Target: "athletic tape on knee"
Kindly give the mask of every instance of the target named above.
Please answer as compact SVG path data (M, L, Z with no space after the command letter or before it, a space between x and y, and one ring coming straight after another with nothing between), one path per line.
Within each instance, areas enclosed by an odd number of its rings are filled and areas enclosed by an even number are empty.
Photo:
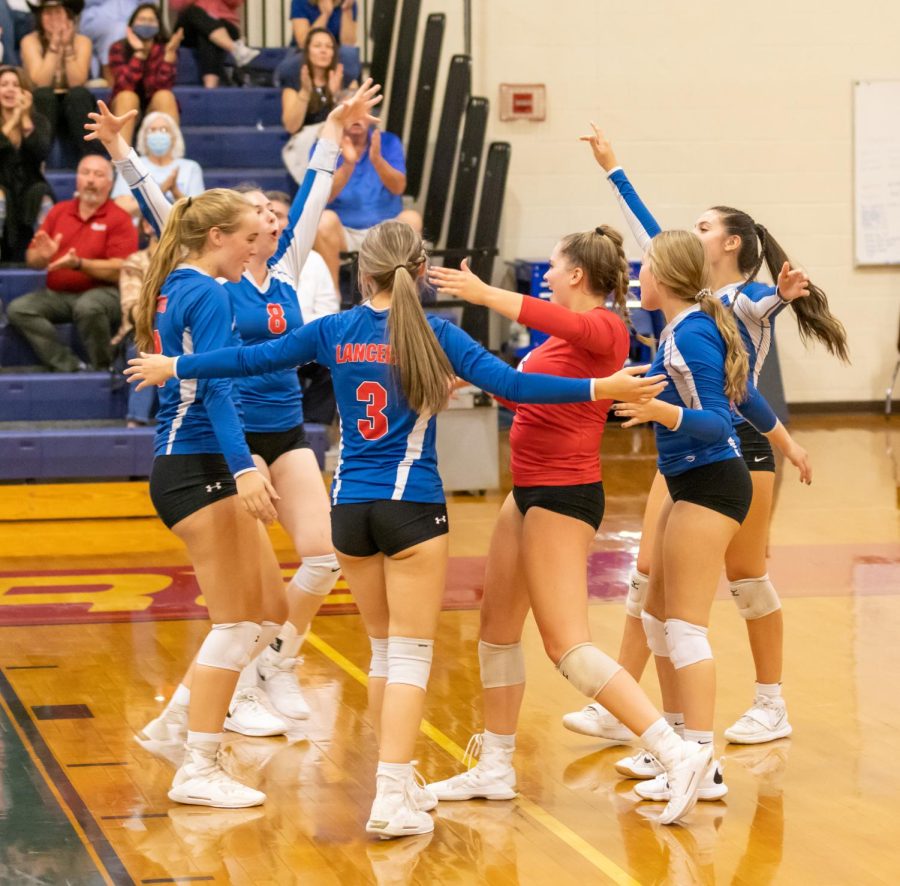
M669 648L666 633L665 623L644 610L641 615L642 624L644 629L648 647L653 655L666 658L669 657Z
M711 647L708 640L708 628L677 619L667 619L665 623L665 629L669 647L669 655L673 666L676 670L705 660L709 660L713 658Z
M520 643L504 645L494 644L479 640L478 649L482 688L497 688L521 684L526 680L524 655Z
M583 643L569 649L561 658L557 666L560 673L577 689L585 695L593 699L600 693L607 684L622 668L618 663L591 643Z
M392 636L388 638L388 677L387 684L404 684L416 686L424 690L427 688L433 655L433 640Z
M369 637L371 649L371 658L368 676L374 678L382 678L386 679L388 676L388 638L381 638Z
M629 616L636 618L640 618L642 613L649 583L649 577L636 570L631 573L629 590L626 598L625 605L626 611Z
M251 661L260 633L260 625L249 621L214 624L204 640L197 655L196 664L239 672Z
M741 616L748 621L761 618L774 612L781 608L780 599L767 574L760 577L736 581L730 584L730 590Z
M340 566L334 554L323 555L306 557L292 579L293 584L302 591L310 595L323 597L328 595L334 587L340 577Z

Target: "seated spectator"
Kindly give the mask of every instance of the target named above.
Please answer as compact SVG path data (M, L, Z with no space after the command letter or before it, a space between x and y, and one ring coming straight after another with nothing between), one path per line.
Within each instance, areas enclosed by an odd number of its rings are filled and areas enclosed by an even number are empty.
M147 170L160 187L173 201L186 196L197 196L205 190L202 170L198 163L184 157L185 151L184 139L178 125L170 115L158 111L147 114L138 131L136 142L136 152L147 161ZM123 209L136 218L140 215L140 210L124 179L119 178L112 191L113 200Z
M217 88L226 75L225 68L226 55L230 53L237 67L245 67L259 55L260 50L247 46L240 37L239 12L245 0L197 0L181 10L175 29L183 29L185 46L195 48L203 83L206 88Z
M41 0L35 8L36 30L24 37L21 43L21 54L24 68L35 88L33 94L34 108L50 122L51 143L58 138L63 138L78 157L99 151L95 144L83 140L83 127L89 113L95 108L94 98L84 86L88 79L92 46L89 38L76 32L77 17L83 5L83 0Z
M8 307L8 322L25 337L43 364L52 371L67 372L87 368L74 353L58 340L54 324L74 322L93 369L107 369L111 361L110 332L118 327L121 319L117 283L123 260L137 250L137 233L130 217L109 199L113 178L113 167L106 158L93 154L81 159L76 174L77 198L58 203L51 210L27 249L26 260L29 267L47 271L46 287L13 300Z
M110 52L113 44L124 37L128 21L141 0L85 0L84 4L85 8L80 18L79 31L92 41L94 57L98 60L94 67L109 86L113 83L113 75L109 59Z
M23 37L34 29L33 19L28 6L27 0L0 0L0 60L9 65L20 66L19 45Z
M392 219L408 223L419 233L423 230L421 217L415 210L403 210L402 195L406 186L405 156L401 140L395 134L368 127L361 121L344 130L338 166L333 178L330 201L320 220L314 248L321 253L331 271L335 286L339 287L340 252L358 250L368 230L381 222Z
M182 31L177 31L170 38L161 22L159 7L152 3L141 3L128 20L125 38L112 44L109 54L109 64L113 87L109 102L113 114L120 117L134 108L142 114L159 110L179 122L179 109L173 90L176 78L178 49L184 36ZM138 117L134 117L123 126L121 133L127 143L131 144Z
M143 281L158 243L154 230L146 220L142 220L140 227L141 233L147 240L147 247L134 253L125 260L120 271L119 282L121 321L119 329L111 341L112 347L123 346L126 361L139 356L134 337L134 319L133 312L139 301ZM126 417L127 427L132 428L150 425L158 404L157 390L153 386L139 391L136 385L130 385L129 390Z
M282 150L282 157L286 167L297 183L301 182L308 166L310 151L318 137L318 132L327 116L337 103L337 95L341 92L343 79L343 66L338 63L337 44L334 37L327 29L319 28L310 31L304 48L304 62L300 65L294 82L285 85L282 92L282 122L291 137Z
M26 76L20 68L0 65L0 259L4 262L24 262L26 247L34 235L35 228L52 205L52 191L43 174L43 165L50 148L50 128L48 120L32 109L32 96Z
M357 3L352 0L320 0L312 2L308 0L292 0L290 15L293 37L291 49L276 69L274 79L276 86L288 86L297 81L304 54L299 47L304 47L312 29L324 28L331 33L338 45L342 63L349 72L351 81L359 76L359 57L355 50L357 39Z

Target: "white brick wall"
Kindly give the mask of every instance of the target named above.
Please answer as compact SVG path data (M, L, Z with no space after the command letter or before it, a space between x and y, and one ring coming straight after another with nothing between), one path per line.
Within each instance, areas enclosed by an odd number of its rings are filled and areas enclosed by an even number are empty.
M895 360L900 283L897 270L853 268L852 80L900 77L900 2L861 0L850 5L831 0L763 0L735 5L703 0L677 4L667 0L541 0L474 0L474 91L491 99L490 139L511 141L513 152L501 246L503 258L546 256L559 236L606 221L624 228L624 223L588 148L576 142L591 118L606 129L635 184L664 227L689 227L700 210L717 203L737 205L765 224L829 296L833 309L849 329L853 365L845 369L819 347L803 349L789 313L781 319L778 337L787 396L791 402L880 399ZM500 82L546 82L549 114L545 123L501 124L498 118L498 89ZM462 15L451 3L426 2L423 7L446 8L451 21ZM452 38L444 56L462 49ZM629 253L638 258L637 245L628 237Z

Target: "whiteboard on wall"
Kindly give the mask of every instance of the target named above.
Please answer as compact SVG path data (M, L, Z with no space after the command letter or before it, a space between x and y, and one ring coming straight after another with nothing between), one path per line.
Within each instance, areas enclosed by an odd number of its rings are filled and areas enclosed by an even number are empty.
M854 84L854 135L855 257L857 265L883 265L900 264L900 80L894 81L860 81Z

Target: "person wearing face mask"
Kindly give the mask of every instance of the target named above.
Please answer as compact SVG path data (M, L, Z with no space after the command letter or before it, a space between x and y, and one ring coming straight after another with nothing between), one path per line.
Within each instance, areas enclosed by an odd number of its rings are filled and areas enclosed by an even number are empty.
M52 371L71 372L86 368L76 355L57 338L55 324L74 322L91 366L96 369L108 368L111 361L110 332L120 324L118 280L123 260L137 250L137 232L129 217L109 199L113 176L112 164L104 157L93 154L83 157L76 170L76 198L57 203L50 211L26 250L26 262L30 268L47 271L46 287L22 296L10 303L8 313L10 324L28 341L43 365Z
M156 111L146 115L137 133L136 144L137 153L147 161L146 166L151 176L165 194L175 201L185 196L198 196L206 189L201 168L197 162L184 157L185 150L183 137L175 119L167 113ZM140 213L137 201L131 193L126 182L119 176L111 196L118 205L136 218Z
M113 85L109 103L114 114L122 115L135 108L140 113L159 111L167 114L177 122L180 118L177 101L172 91L176 80L178 48L183 38L183 32L179 30L170 37L162 24L158 6L152 3L143 3L135 9L128 22L126 37L110 46L109 63ZM131 144L136 118L131 118L121 134Z

